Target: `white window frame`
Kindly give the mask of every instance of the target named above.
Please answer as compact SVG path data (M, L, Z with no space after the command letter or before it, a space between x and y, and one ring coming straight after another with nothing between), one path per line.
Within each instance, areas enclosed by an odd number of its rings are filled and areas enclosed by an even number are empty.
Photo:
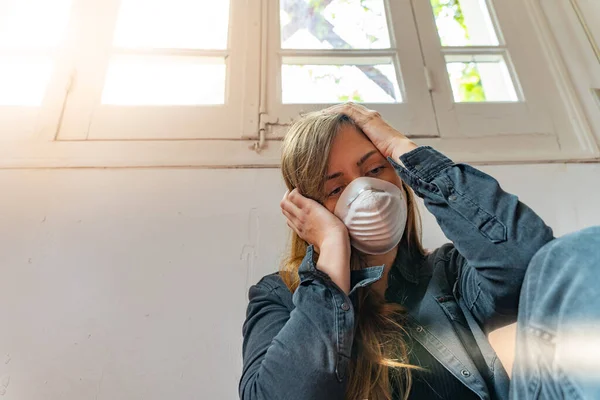
M80 35L81 41L75 62L76 82L67 102L58 140L173 140L196 139L224 139L239 138L241 133L256 130L257 123L258 103L247 100L257 96L259 67L252 55L258 53L259 30L256 24L258 13L244 0L230 0L229 44L227 50L177 50L173 49L141 50L125 50L113 48L112 41L121 0L92 1L97 7L91 7L91 3L83 9L86 14L79 17L84 22ZM194 57L224 57L227 71L225 105L180 106L127 106L105 105L100 103L106 74L111 57L116 54L139 55L182 55Z
M56 124L66 97L66 89L68 85L67 62L71 42L67 41L58 44L54 48L0 49L1 55L20 55L49 56L53 62L53 70L44 97L40 106L0 105L0 147L7 146L12 142L28 143L43 140L54 140L57 134ZM66 37L72 38L73 18L71 18L65 30Z
M108 61L107 41L90 47L90 34L72 35L62 54L42 108L27 111L37 127L14 140L16 129L0 135L0 168L63 167L204 167L209 168L278 167L280 158L280 138L290 120L274 114L271 109L273 79L268 73L273 57L271 33L277 32L275 43L279 44L279 27L265 25L275 0L231 0L242 2L246 15L238 15L230 23L239 25L247 21L248 46L244 55L247 62L245 73L262 79L239 78L245 90L243 117L234 124L238 126L219 139L201 132L171 137L148 137L142 134L133 139L125 137L115 139L110 132L91 138L85 133L86 115L93 111L93 101L75 102L82 114L65 105L79 88L87 86L88 93L95 90L99 99L101 88L100 69L89 65L79 71L74 67L84 65L87 54L104 52L104 59ZM518 0L531 21L535 37L526 40L539 45L537 50L548 63L548 74L555 83L559 94L551 106L556 108L558 119L553 121L553 133L538 132L534 129L509 135L478 131L472 136L457 128L456 114L447 113L447 123L440 122L439 138L436 126L431 134L427 124L435 124L435 118L421 122L421 127L411 129L404 120L396 127L413 136L418 144L433 146L456 160L478 164L559 161L600 161L600 154L591 126L600 135L600 111L596 99L590 95L590 81L583 83L575 79L586 64L589 79L600 79L590 62L590 50L574 10L566 3L579 0L561 0L560 4L538 0ZM444 63L426 69L402 62L399 67L405 81L410 80L428 88L426 76L430 75L433 92L441 91L439 84L448 81ZM76 12L82 14L71 23L70 29L78 31L90 10L98 18L99 10L94 5L102 4L106 12L115 6L117 0L76 0ZM390 1L393 21L399 7L404 7L410 0ZM579 52L577 62L570 63L569 52ZM86 73L97 73L96 79L85 80ZM440 115L440 101L435 101L436 115ZM394 115L383 112L388 119L394 123ZM394 37L403 36L395 25ZM521 84L525 78L516 66ZM498 13L498 3L505 0L493 0ZM435 42L439 48L437 33L434 29ZM426 41L425 33L421 32L420 39ZM445 91L451 99L449 85ZM577 40L577 47L568 41ZM513 5L516 0L506 1ZM405 87L404 99L408 98ZM593 84L600 86L600 80Z
M561 78L560 66L548 61L553 58L549 52L552 46L550 33L533 0L527 1L486 0L492 19L499 28L498 36L501 46L495 47L476 46L457 48L441 48L429 2L415 1L415 8L425 60L435 82L435 86L432 92L442 140L465 142L465 152L480 150L478 158L495 158L501 161L524 160L531 161L557 159L572 159L592 157L597 153L597 146L588 127L583 124L573 124L577 106L567 94L569 84ZM445 64L444 55L453 52L460 54L503 54L507 63L513 70L513 81L524 97L523 101L512 103L483 102L479 103L455 103L452 99L452 93ZM548 40L539 40L542 36Z
M279 0L269 0L268 33L268 76L272 78L263 89L267 91L267 107L268 121L277 121L271 128L269 137L280 138L284 135L289 122L301 114L322 109L332 104L282 104L282 80L281 67L283 58L304 59L308 62L319 63L360 63L360 60L369 59L374 60L380 57L393 60L399 86L403 97L402 102L384 104L364 103L365 106L375 109L392 124L413 137L438 137L438 132L426 77L423 67L417 32L412 13L410 0L397 0L385 2L391 48L372 50L301 50L281 49L280 6Z
M596 136L598 144L600 141L600 4L594 0L564 0L557 2L541 2L540 12L544 15L552 29L553 37L557 45L557 62L563 63L571 78L572 86L572 97L577 97L582 106L582 111Z

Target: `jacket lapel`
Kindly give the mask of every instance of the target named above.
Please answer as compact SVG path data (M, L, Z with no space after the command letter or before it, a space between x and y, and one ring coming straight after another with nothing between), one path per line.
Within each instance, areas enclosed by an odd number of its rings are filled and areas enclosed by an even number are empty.
M454 376L483 399L489 399L488 391L484 381L472 360L467 353L453 325L437 300L432 294L426 293L421 302L419 307L409 311L409 329L412 338L417 341Z
M509 398L510 379L504 367L498 358L496 353L491 346L486 336L481 329L470 312L469 312L463 301L459 301L459 305L471 330L484 358L486 363L492 372L494 377L494 387L496 398L501 399Z
M412 257L404 252L399 252L389 276L388 289L386 293L386 299L402 305L408 310L408 324L407 328L412 338L417 341L454 376L461 382L476 393L480 398L486 400L490 398L487 387L477 368L465 349L453 325L452 319L459 320L466 325L464 318L456 318L452 311L459 308L448 284L446 276L440 272L435 273L426 259ZM481 343L476 336L477 344Z

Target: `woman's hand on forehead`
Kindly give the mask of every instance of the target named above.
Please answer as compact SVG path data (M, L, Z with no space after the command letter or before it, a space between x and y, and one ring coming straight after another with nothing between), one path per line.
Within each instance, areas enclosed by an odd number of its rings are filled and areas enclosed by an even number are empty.
M355 122L358 127L362 130L381 153L386 157L392 157L396 162L401 155L410 151L418 147L417 145L400 132L388 124L377 111L371 110L359 104L350 102L332 106L323 110L322 113L333 114L342 114L347 116Z

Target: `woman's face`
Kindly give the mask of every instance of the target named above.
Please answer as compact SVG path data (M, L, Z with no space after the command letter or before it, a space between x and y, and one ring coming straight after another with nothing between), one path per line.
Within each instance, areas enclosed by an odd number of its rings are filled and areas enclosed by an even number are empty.
M401 180L392 166L365 135L352 126L343 126L339 131L334 139L330 153L327 175L324 190L324 206L333 213L338 200L345 187L356 178L363 177L372 177L390 182L402 189Z

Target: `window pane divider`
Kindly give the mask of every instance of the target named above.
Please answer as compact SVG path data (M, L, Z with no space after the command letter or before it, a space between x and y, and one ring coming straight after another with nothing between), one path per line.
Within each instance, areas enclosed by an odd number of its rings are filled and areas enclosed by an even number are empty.
M392 60L390 56L384 57L381 56L377 57L369 56L371 57L352 57L346 56L330 57L320 56L316 57L300 56L290 56L281 58L284 64L307 65L345 65L368 66L388 63Z
M283 57L315 57L326 58L349 57L383 57L387 58L394 57L397 51L395 48L388 48L386 49L365 49L361 50L347 49L312 49L308 50L302 49L283 49L278 52Z
M491 54L495 55L502 54L506 53L506 46L464 46L460 47L456 46L449 47L442 47L441 50L443 54L449 55L453 54L466 55L476 55Z
M140 49L134 49L114 48L113 54L123 55L154 56L177 56L200 57L215 57L224 58L228 56L229 52L228 50L215 50L193 49L156 48Z

